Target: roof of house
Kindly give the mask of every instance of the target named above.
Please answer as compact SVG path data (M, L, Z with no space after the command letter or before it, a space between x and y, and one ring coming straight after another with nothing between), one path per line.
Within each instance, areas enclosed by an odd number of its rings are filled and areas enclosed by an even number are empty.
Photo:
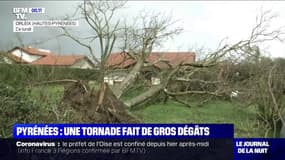
M17 49L21 50L32 55L45 56L55 54L53 53L52 53L48 50L39 49L30 47L15 47L8 52L11 52Z
M76 56L76 55L63 56L53 55L49 55L51 56L46 56L42 58L40 58L40 59L33 62L31 62L31 64L38 65L56 65L67 66L75 64L76 62L85 58L85 56L81 55Z
M17 62L18 62L35 65L52 65L65 66L69 66L73 65L79 61L85 59L92 63L86 56L82 55L58 55L47 50L40 49L28 47L23 48L21 47L16 47L9 51L10 54L8 55ZM23 59L12 54L10 53L15 50L17 49L21 50L29 54L33 55L42 56L39 59L29 63L24 60Z
M116 68L125 68L135 63L136 61L133 59L127 54L123 52L121 53L114 53L110 54L109 58L108 56L107 65L110 66L114 66Z
M161 69L163 68L167 68L170 66L168 65L175 66L183 62L185 62L190 63L195 62L195 53L193 52L152 52L146 59L147 63L149 63L153 64L157 67ZM132 59L128 54L123 52L124 53L112 53L109 57L107 62L108 66L111 66L115 68L126 68L136 63L136 60ZM161 61L157 63L160 59Z

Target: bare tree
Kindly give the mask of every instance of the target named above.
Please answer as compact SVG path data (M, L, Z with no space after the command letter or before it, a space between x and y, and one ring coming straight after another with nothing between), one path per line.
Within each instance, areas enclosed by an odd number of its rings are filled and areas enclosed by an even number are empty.
M92 32L89 36L85 37L78 37L71 33L67 28L63 27L62 28L64 32L62 35L70 38L80 45L88 49L89 53L92 57L94 62L96 62L99 67L100 73L99 77L97 78L100 82L104 82L104 77L106 70L106 62L113 49L121 28L119 28L120 20L115 20L114 16L116 11L124 6L125 2L123 1L96 1L84 0L83 4L79 5L75 13L72 17L78 14L76 12L80 12L82 16L76 19L80 20L84 20L88 25ZM96 43L99 44L99 55L97 50L95 50Z
M121 30L119 27L120 21L115 19L114 16L117 11L124 6L125 2L119 1L95 1L85 0L83 4L79 5L74 15L66 18L73 18L79 11L81 16L76 19L85 21L92 33L87 37L77 36L65 27L62 28L64 32L62 35L70 38L83 47L87 48L94 61L97 65L99 70L98 76L96 79L101 88L97 91L93 87L90 91L90 87L85 82L79 81L69 88L65 90L63 101L73 107L80 116L79 121L109 123L125 123L138 122L125 108L123 103L119 101L109 88L104 82L104 78L106 73L106 62L114 47ZM95 50L97 43L99 46L99 50Z
M257 106L258 117L263 123L263 127L265 131L264 137L284 137L284 123L285 125L284 116L285 107L284 104L284 69L285 60L280 58L281 59L276 59L264 58L263 60L261 56L258 61L252 62L247 68L251 74L251 78L247 79L245 85L239 87L248 93L247 100L253 102L251 103Z

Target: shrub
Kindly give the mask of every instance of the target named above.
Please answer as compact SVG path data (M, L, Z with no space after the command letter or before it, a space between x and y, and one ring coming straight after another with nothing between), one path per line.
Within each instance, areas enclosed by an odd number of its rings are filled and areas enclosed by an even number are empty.
M71 68L61 67L39 66L24 65L14 64L0 64L0 81L7 84L14 86L17 86L26 85L30 83L36 82L53 80L66 79L71 79L90 80L96 80L97 72L96 70L84 69Z
M16 123L28 123L35 122L41 114L39 111L39 107L32 101L27 98L25 91L23 88L16 88L6 84L0 83L0 122L1 126L0 131L1 137L11 137L12 135L12 128L15 122Z

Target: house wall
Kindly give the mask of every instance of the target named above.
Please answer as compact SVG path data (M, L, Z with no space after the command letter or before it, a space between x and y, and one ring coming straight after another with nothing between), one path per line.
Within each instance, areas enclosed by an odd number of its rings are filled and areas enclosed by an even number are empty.
M120 84L124 79L127 75L127 72L125 71L114 70L114 71L110 73L104 77L104 82L110 84L108 85L113 85ZM152 85L157 85L161 84L161 79L154 75L150 75L149 73L149 79L146 79L150 82L148 83ZM147 72L142 73L145 74L147 74ZM145 78L147 78L146 76Z
M113 85L120 84L126 76L127 74L126 72L120 71L114 71L113 73L109 73L108 75L104 77L104 82L110 84L108 85Z
M72 64L71 68L76 68L87 69L91 69L94 67L85 59L83 59L77 62L73 65Z
M25 52L18 49L14 50L12 53L13 55L18 57L25 61L29 62L33 62L33 61L37 60L43 56L41 56L31 55Z
M158 85L162 82L160 82L160 78L155 77L151 77L151 84L154 85Z

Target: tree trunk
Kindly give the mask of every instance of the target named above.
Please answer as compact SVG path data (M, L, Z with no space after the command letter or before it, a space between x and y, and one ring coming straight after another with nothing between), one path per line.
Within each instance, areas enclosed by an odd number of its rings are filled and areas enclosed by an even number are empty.
M132 107L142 103L146 101L148 99L152 97L164 88L164 85L162 84L158 84L160 85L154 86L147 91L135 97L130 100L126 101L125 103L128 107Z
M280 133L280 138L285 138L285 124L282 124L282 127Z
M285 138L285 123L284 122L285 118L285 114L283 114L282 119L283 119L282 122L282 126L280 132L280 138Z
M138 60L137 62L130 72L124 79L118 88L118 89L114 90L116 91L114 92L117 97L120 98L124 92L130 85L134 83L134 82L138 76L142 67L143 67L144 62L142 60Z

